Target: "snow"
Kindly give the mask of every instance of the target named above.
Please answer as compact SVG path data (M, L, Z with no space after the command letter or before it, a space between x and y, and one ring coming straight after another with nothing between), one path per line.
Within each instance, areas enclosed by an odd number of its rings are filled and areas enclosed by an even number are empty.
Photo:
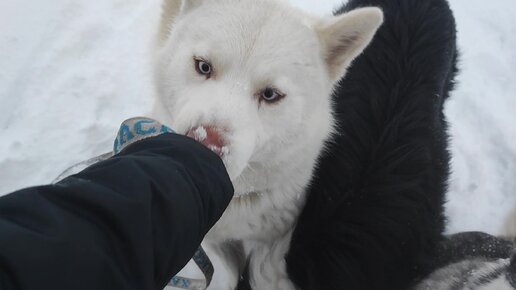
M446 113L449 118L453 161L449 200L447 212L450 219L449 228L450 232L469 230L480 230L492 233L498 233L509 210L516 205L516 22L516 0L497 0L495 5L489 5L488 2L476 0L454 0L450 2L458 22L459 42L462 55L458 88L447 105Z
M152 84L150 59L159 13L160 0L96 0L90 1L68 0L1 0L0 5L0 164L0 193L6 193L22 187L48 183L71 165L110 150L119 125L124 119L145 114L150 110L154 93ZM451 127L452 176L447 211L449 218L449 232L476 230L498 233L505 217L516 202L516 68L516 0L497 0L495 6L481 0L452 0L451 4L458 20L459 42L462 53L461 70L458 88L447 105L446 111ZM315 13L327 14L342 1L289 0L298 6Z

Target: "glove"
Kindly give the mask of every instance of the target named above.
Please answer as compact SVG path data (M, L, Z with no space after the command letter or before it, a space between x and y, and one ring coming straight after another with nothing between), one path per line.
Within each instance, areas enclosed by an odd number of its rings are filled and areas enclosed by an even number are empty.
M127 120L122 123L119 130L116 138L114 142L113 151L115 155L119 153L124 149L130 145L138 141L143 139L157 136L166 133L174 133L174 131L168 127L152 119L143 117L136 117Z

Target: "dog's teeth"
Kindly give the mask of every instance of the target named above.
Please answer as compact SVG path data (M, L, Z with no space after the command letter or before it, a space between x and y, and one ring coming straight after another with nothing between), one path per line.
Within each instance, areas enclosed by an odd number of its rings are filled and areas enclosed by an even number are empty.
M212 151L219 155L221 154L221 150L220 147L218 147L214 145L208 145L208 148Z
M206 129L202 126L201 126L197 128L193 131L193 137L198 141L204 141L207 137L207 133Z

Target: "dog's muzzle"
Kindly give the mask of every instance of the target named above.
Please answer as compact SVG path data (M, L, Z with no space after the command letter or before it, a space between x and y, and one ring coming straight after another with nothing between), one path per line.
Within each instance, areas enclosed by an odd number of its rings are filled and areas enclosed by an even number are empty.
M218 155L222 157L228 154L228 148L225 141L223 137L224 130L213 126L199 126L191 129L187 131L186 135L191 138L201 143Z

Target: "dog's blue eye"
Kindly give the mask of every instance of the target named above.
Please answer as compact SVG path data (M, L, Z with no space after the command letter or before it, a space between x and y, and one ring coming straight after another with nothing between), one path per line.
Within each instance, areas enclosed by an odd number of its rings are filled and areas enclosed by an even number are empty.
M206 76L206 78L210 78L212 73L212 67L210 63L201 59L195 58L195 68L198 73L202 75Z
M277 90L272 88L266 88L261 94L261 99L262 99L267 102L272 103L278 101L284 97L284 95Z

